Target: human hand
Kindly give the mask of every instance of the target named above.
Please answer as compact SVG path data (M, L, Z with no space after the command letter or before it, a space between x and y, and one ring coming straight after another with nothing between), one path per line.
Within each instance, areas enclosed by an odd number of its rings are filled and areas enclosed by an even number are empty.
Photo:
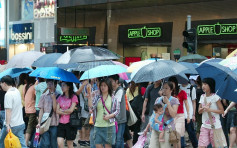
M110 115L106 115L102 118L105 120L109 120L110 119Z
M7 131L7 133L9 133L11 128L10 129L10 125L6 125Z
M196 120L196 118L194 114L192 117L193 122L197 121Z
M163 98L163 102L166 104L170 103L169 102L169 100L167 96L164 96Z
M224 112L224 114L222 114L222 117L225 118L225 117L228 112L226 109Z
M187 124L189 124L191 120L189 119L191 118L187 117Z
M38 124L37 123L36 128L40 128L40 124Z
M142 120L142 122L145 122L145 115L143 113L141 118Z

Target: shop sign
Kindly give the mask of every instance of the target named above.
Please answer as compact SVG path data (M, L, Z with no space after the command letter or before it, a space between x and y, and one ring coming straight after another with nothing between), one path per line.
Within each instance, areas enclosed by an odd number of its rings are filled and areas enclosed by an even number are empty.
M141 38L156 37L160 37L161 35L161 29L160 27L152 28L148 28L145 26L141 28L132 29L128 29L128 38Z
M170 43L172 38L172 29L173 23L169 23L171 22L167 23L159 23L143 24L127 25L123 25L119 26L119 42L122 43L134 44L135 43Z
M9 30L10 28L9 35L9 43L12 44L33 43L34 39L33 28L33 24L31 23L27 23L25 24L17 24L9 25Z
M96 27L90 27L86 28L58 28L57 31L57 43L60 44L89 44L93 44L95 43L95 39Z
M55 14L55 11L57 0L34 0L34 17L35 19L40 18L54 18Z
M237 19L223 19L221 20L210 20L196 21L192 21L191 26L192 24L192 28L196 28L198 37L197 39L200 44L200 42L207 43L213 43L226 42L237 40Z
M197 32L198 35L216 35L231 34L237 34L237 24L224 24L216 23L218 24L210 25L198 25Z

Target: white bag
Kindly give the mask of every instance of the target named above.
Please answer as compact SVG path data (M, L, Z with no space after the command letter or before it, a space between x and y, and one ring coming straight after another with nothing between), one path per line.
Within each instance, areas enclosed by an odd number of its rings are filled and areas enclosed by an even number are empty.
M130 126L134 125L137 121L138 120L132 108L131 107L130 103L128 101L127 104L128 102L129 112L130 115L128 119L127 125Z

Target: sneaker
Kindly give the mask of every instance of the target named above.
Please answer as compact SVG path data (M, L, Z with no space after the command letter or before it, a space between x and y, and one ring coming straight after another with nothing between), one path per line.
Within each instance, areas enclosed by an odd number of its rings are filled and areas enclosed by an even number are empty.
M87 146L86 141L78 141L78 142L80 145L81 146Z
M77 145L77 144L73 142L73 147L76 147Z
M85 143L88 145L86 146L90 146L90 141L85 141Z

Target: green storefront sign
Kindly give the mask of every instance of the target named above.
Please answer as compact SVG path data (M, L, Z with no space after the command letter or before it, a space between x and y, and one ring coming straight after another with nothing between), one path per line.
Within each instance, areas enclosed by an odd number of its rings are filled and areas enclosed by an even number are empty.
M75 43L79 41L86 40L87 40L88 36L82 36L78 35L80 36L65 35L60 35L59 41L62 42L71 43Z
M213 25L198 25L197 28L197 34L200 35L226 35L237 34L237 24L223 24L217 23Z
M161 28L159 27L149 28L145 26L141 28L129 29L128 30L128 38L154 38L161 37Z

